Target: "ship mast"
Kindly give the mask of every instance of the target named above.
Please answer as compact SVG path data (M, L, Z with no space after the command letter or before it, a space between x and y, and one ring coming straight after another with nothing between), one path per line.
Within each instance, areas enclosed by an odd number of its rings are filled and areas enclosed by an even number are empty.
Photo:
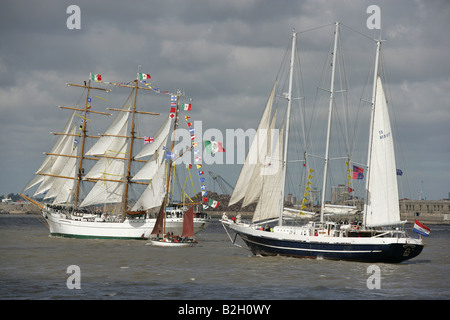
M172 157L170 158L168 169L168 175L166 183L166 193L160 210L160 214L163 213L163 235L165 234L166 214L166 210L165 210L167 202L169 192L171 176L174 159L173 161ZM176 95L177 99L174 125L173 130L173 134L171 150L171 154L173 154L174 150L175 139L175 135L178 124L179 107L180 101L180 96Z
M91 87L91 80L89 80L87 85L79 85L67 83L68 86L82 87L87 89L84 109L74 108L61 107L61 108L82 111L83 113L83 117L84 121L83 122L81 137L81 149L79 158L78 171L76 179L77 180L75 193L74 204L75 211L78 205L80 188L80 187L83 176L83 164L85 144L86 138L88 137L87 133L88 131L86 127L87 123L87 118L88 112L93 113L107 115L112 115L107 113L90 110L90 106L88 103L89 98L89 94L91 89L104 91L109 93L111 90L103 88L95 87Z
M135 85L123 84L115 84L115 86L132 88L135 90L134 94L133 105L131 106L131 110L127 110L111 108L108 108L108 110L123 112L132 112L132 119L130 133L128 136L123 136L130 139L130 145L127 157L122 159L127 161L127 169L125 177L125 181L109 179L96 179L99 180L114 181L121 182L125 182L125 190L123 198L123 202L122 223L125 219L126 215L128 211L128 196L129 186L131 183L138 184L147 184L143 182L131 181L131 165L132 161L141 162L146 162L143 160L134 159L133 152L134 139L143 139L143 137L136 137L135 124L135 114L157 115L156 116L160 115L159 113L140 111L136 110L137 100L137 93L139 89L152 91L154 90L144 87L139 87L139 79L138 77L133 81Z
M336 22L335 36L334 43L332 67L331 79L330 90L330 96L329 107L328 120L327 137L325 154L324 163L324 171L322 192L320 218L320 222L323 222L325 201L326 188L327 178L327 174L329 158L329 148L331 132L332 119L332 115L334 99L335 72L336 59L337 53L337 45L339 30L339 22Z
M296 40L296 31L293 32L291 54L290 67L289 82L288 95L287 97L288 103L286 119L285 138L286 139L284 147L284 153L282 165L283 174L282 176L281 201L280 208L279 221L278 223L280 227L282 224L282 219L284 208L285 183L286 181L287 165L288 145L289 137L290 117L292 101L292 87L294 67Z
M376 51L374 71L374 75L372 92L371 111L371 117L369 130L369 137L368 150L367 163L366 176L365 195L363 221L363 227L366 223L367 211L367 207L369 199L369 181L370 177L369 172L371 170L370 163L372 155L371 150L372 150L373 136L372 134L374 117L375 108L377 79L378 75L379 57L381 49L381 40L377 40L376 43L377 44Z

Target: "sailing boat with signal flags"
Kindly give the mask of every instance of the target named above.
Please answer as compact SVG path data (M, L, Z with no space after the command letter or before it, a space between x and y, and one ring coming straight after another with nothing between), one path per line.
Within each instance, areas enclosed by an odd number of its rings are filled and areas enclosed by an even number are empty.
M334 47L328 59L331 59L331 84L329 90L319 88L329 93L328 121L325 154L322 158L305 150L305 159L288 161L288 143L289 143L292 102L299 99L292 96L294 69L297 65L296 51L297 37L300 33L294 32L292 38L288 78L288 92L276 93L278 79L275 83L266 105L253 141L230 200L229 206L242 200L244 206L256 202L257 206L251 222L246 222L239 218L230 220L225 214L221 222L234 245L239 235L254 254L263 256L280 255L304 258L316 258L370 262L399 262L419 256L423 248L422 239L413 238L408 235L403 226L405 222L400 219L394 145L387 103L379 70L381 40L376 40L376 52L374 68L371 107L367 161L365 176L365 202L362 222L352 223L352 215L356 213L353 206L349 208L339 207L340 215L346 208L349 215L343 221L329 219L325 220L327 207L325 203L325 192L327 185L327 172L331 158L329 157L331 129L335 104L334 96L337 92L334 85L340 35L340 23L336 23L334 33ZM308 174L312 177L313 169L308 167L312 157L323 160L323 177L320 218L315 213L303 211L306 201L307 191L302 206L299 210L284 208L287 168L288 162L295 163L303 162ZM271 127L277 114L271 110L275 96L287 101L286 115L278 137L273 139ZM362 179L362 170L357 165L356 179ZM247 158L260 159L257 163L247 162ZM348 170L351 161L343 156L342 161L346 160ZM293 141L295 145L300 145L300 141ZM233 238L229 230L236 232Z
M84 88L86 92L84 107L59 107L72 112L62 132L53 134L58 136L57 141L28 185L25 190L37 186L34 196L43 196L45 202L40 202L22 194L23 197L39 207L52 235L57 236L79 238L130 239L148 239L156 221L156 216L150 211L163 205L166 216L166 231L180 233L183 225L183 214L189 206L185 204L169 204L165 196L170 186L166 160L169 150L166 146L170 133L176 131L181 101L185 96L180 92L172 93L153 88L146 80L150 79L150 74L138 73L135 80L124 83L105 82L100 75L91 73L90 79L83 85L67 83L72 87ZM93 91L110 92L110 89L93 85L93 82L132 89L121 108L107 108L116 114L103 134L96 136L90 135L88 124L92 115L111 116L109 113L92 110L91 95ZM161 114L139 109L137 98L139 90L170 96L171 104L170 114L164 116L154 136L139 136L135 125L137 117L155 117ZM208 225L208 215L197 210L193 223L193 230L196 234ZM131 198L130 189L132 185L140 185L145 189L136 200ZM137 151L136 143L139 139L144 141L143 147ZM86 142L91 139L97 139L89 149ZM132 173L132 164L140 167L136 173ZM88 192L83 194L85 184L92 186ZM88 171L90 161L95 162Z

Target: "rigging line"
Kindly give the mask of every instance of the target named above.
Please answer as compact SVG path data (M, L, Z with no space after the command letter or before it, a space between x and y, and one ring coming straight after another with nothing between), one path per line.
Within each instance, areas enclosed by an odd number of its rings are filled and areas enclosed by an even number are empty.
M372 37L369 36L359 31L358 31L355 29L342 23L340 23L340 25L345 27L356 33L357 33L362 36L366 38L371 41L376 42L376 40Z
M309 32L313 31L327 27L331 26L335 26L335 23L334 22L326 25L325 25L309 29L302 31L296 32L297 35L299 35Z

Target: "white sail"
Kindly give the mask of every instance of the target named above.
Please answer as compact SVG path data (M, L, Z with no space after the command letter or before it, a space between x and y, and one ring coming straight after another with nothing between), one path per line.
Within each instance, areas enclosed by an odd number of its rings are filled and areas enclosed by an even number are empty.
M262 184L262 188L258 203L252 220L254 222L279 217L282 193L281 190L283 188L282 169L281 161L282 161L283 148L284 124L280 131L278 138L272 136L273 146L272 150L273 150L272 156L268 159L261 170Z
M147 187L133 207L132 210L133 211L145 210L161 206L163 199L165 195L165 178L166 172L164 162L159 168L159 169L152 179Z
M40 173L49 173L50 169L56 158L56 156L52 155L47 155L45 159L39 168L36 172L36 176L31 180L25 188L24 191L29 189L37 184L42 182L44 180L45 176L37 174ZM60 154L63 147L64 143L67 139L67 135L60 135L49 153L56 154ZM73 121L75 114L75 110L69 119L66 124L62 133L65 134L69 133L70 128L71 129Z
M153 155L151 159L135 174L131 180L133 181L138 180L149 180L153 179L153 178L158 171L160 167L163 163L164 152L164 148L167 142L168 138L167 136L164 141Z
M117 203L123 201L124 183L125 165L128 147L127 138L125 138L128 126L128 112L120 112L106 132L114 136L103 136L93 147L90 151L97 152L103 151L103 155L85 176L85 179L99 179L80 205L80 207L98 204L111 203ZM126 104L124 108L128 109ZM117 180L115 181L107 181L109 180Z
M120 135L125 136L127 131L123 132L122 130L125 124L127 123L130 113L126 111L120 111L117 115L102 137L90 148L86 155L104 155L107 150L110 149L111 144L118 140L116 136ZM134 95L134 90L130 94L123 106L122 110L128 110L132 107L131 102Z
M158 130L154 137L154 141L152 143L145 145L142 149L135 157L137 159L154 154L156 150L158 150L162 145L166 145L167 141L167 138L169 134L171 122L171 118L167 116L167 118Z
M62 155L74 155L74 136L73 136L76 132L76 125L73 125L71 130L68 132L72 135L64 135L61 143L55 151L57 151L57 154L61 154L61 156L55 155L52 156L51 160L40 173L55 175L62 175L62 172L70 158ZM52 176L45 175L41 183L37 189L34 195L35 196L43 194L49 190L52 186L55 181L60 178Z
M259 124L245 161L229 202L229 206L235 204L246 196L247 190L255 169L260 161L265 161L265 156L261 159L258 158L260 149L267 143L267 133L269 126L275 90L276 82L275 82Z
M377 78L375 108L374 106L371 154L369 166L368 187L368 200L366 216L366 226L376 226L391 225L401 223L400 219L398 193L397 182L393 136L391 129L387 104L380 77Z
M81 204L80 207L98 204L122 202L124 190L125 182L123 179L125 171L125 160L107 158L103 159L100 159L97 164L105 161L103 173L101 171L101 178L106 180L98 180ZM128 143L124 143L121 149L114 151L108 151L108 154L114 157L123 157L127 150ZM106 181L108 180L122 180L124 181Z
M47 192L47 196L54 190L56 191L55 196L53 203L54 205L58 204L62 204L66 205L71 203L73 196L74 187L75 183L76 170L77 158L69 158L64 169L61 173L62 176L67 176L75 178L71 179L58 178L54 184L49 192ZM76 156L77 152L77 148L75 148L74 153Z
M276 119L276 111L268 129L264 137L261 131L261 143L259 144L258 155L258 162L255 164L252 177L249 183L243 202L242 207L244 207L253 203L257 202L260 197L262 191L264 175L265 167L269 163L272 156L272 147L271 142L273 139L275 125Z

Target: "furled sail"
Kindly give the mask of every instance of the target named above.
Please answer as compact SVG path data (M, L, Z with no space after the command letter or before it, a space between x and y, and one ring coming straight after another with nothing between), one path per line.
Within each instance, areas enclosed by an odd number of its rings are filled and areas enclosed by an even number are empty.
M366 226L376 226L391 225L401 223L400 219L395 157L393 139L386 100L380 77L377 77L376 93L373 120L371 155L369 166L368 202L367 206L366 221Z

